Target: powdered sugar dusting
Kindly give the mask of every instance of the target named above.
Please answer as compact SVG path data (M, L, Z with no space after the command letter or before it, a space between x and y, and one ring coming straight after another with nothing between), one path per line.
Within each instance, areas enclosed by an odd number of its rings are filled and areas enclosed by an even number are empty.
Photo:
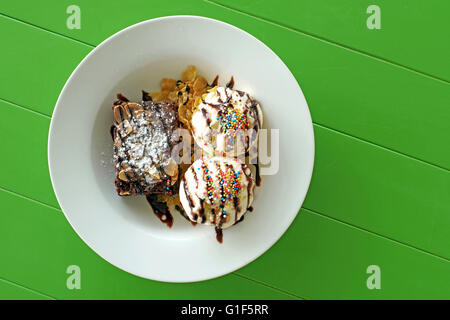
M117 131L120 144L117 148L114 157L117 169L130 168L138 175L145 178L145 181L150 184L155 183L167 176L163 169L169 164L171 152L170 137L170 132L166 129L171 127L173 122L176 121L176 115L166 108L154 104L150 104L138 112L134 112L132 117L128 120L126 119L120 124L115 124Z

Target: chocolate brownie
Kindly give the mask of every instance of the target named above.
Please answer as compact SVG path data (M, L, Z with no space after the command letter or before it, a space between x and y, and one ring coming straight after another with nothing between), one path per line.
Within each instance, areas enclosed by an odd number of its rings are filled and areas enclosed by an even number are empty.
M179 123L177 110L178 106L175 102L167 101L160 102L144 101L140 103L130 102L123 96L119 94L118 99L113 106L114 123L110 130L114 143L114 162L116 174L115 183L118 194L124 196L159 194L173 194L177 192L178 166L171 156L174 148L180 139L176 131Z

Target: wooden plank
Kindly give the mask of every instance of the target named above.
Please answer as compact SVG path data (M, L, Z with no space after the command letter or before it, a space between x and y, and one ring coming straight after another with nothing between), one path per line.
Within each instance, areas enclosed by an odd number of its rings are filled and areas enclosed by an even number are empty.
M0 38L9 45L3 46L0 52L0 83L0 98L32 109L45 114L51 115L58 96L65 82L71 73L82 59L93 48L60 36L56 36L37 28L0 16Z
M0 279L0 300L53 300L49 297L21 286L13 283L6 280Z
M0 166L4 169L0 181L0 187L17 192L28 197L55 207L59 207L53 191L48 170L47 151L47 138L50 119L39 114L33 113L6 102L0 101L0 109L4 115L0 119L0 136L2 149L10 156L4 156L0 158Z
M450 294L450 286L444 285L450 281L450 264L446 261L398 244L303 210L286 235L266 255L236 273L259 280L302 297L309 298L444 298ZM244 279L231 275L204 282L188 284L169 284L141 279L119 270L100 258L88 248L71 229L68 223L57 210L19 198L9 193L0 192L0 201L6 204L6 209L10 214L0 216L0 247L8 264L0 264L0 275L58 298L97 298L220 299L236 299L287 298L291 297ZM66 266L74 264L80 266L82 277L81 290L70 290L66 288ZM369 290L366 286L366 267L373 264L379 265L381 269L381 290Z
M299 82L307 99L314 121L318 123L447 169L450 169L450 148L444 148L449 129L450 117L448 101L450 101L450 85L330 44L249 17L203 1L196 8L195 14L201 14L229 22L248 31L265 42L284 60ZM37 57L53 63L55 56L47 57L39 46L28 46L27 51L22 54L16 39L20 38L25 42L39 37L40 46L49 47L56 46L60 38L45 32L28 28L10 21L2 30L9 30L5 36L5 40L10 39L11 45L1 52L2 61L10 61L14 55L21 59L23 73L5 65L3 77L11 83L0 89L0 97L25 105L37 110L50 114L63 82L66 78L62 75L56 79L52 76L56 73L43 73L42 65L34 63L30 57ZM114 32L120 23L132 23L143 17L132 8L128 18L121 19L117 12L122 5L109 4L103 7L101 2L98 7L90 9L84 23L89 32L82 29L78 31L96 35L105 34L97 30L88 28L91 9L98 15L107 8L112 15L108 15L109 19L104 21L104 28ZM88 49L80 45L80 49L68 39L69 47L62 54L63 46L58 47L58 66L67 76ZM29 87L33 90L33 98L25 98L18 88ZM42 102L35 100L34 96L43 91ZM48 21L59 21L59 13ZM38 17L44 6L35 9ZM149 10L155 15L166 11ZM8 34L17 34L12 40ZM44 34L50 39L44 42ZM91 23L98 25L97 18ZM41 76L30 78L29 74ZM82 39L90 39L86 34ZM55 31L61 31L59 26Z
M232 274L217 279L196 283L188 283L180 284L152 281L134 276L116 268L97 255L85 245L72 229L60 211L34 202L25 200L10 193L0 190L0 200L3 210L9 214L0 214L0 250L2 254L2 260L9 263L0 263L0 277L5 278L42 292L59 299L293 299L294 297ZM68 289L66 283L68 276L66 270L69 265L76 265L80 267L81 275L81 289Z
M261 18L337 43L341 44L440 78L450 81L450 43L448 39L448 13L450 9L450 2L441 0L427 1L395 0L397 1L382 0L371 3L363 0L343 0L339 1L329 0L320 1L310 0L287 0L271 1L251 0L247 1L231 0L212 0L213 3L218 3ZM373 13L367 14L367 10L370 5L377 5L380 10L381 29L368 29L367 20Z

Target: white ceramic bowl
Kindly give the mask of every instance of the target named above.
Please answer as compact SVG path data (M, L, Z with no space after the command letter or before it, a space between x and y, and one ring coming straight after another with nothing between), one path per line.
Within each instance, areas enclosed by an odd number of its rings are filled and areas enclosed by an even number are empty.
M194 16L172 16L145 21L129 27L115 34L100 44L79 64L66 83L56 104L50 127L48 154L51 179L59 203L67 219L78 234L95 252L115 266L138 276L167 282L189 282L214 278L233 271L249 263L265 252L282 236L297 214L307 192L312 173L314 156L314 139L310 113L301 90L294 77L279 57L260 41L249 34L233 26L216 20ZM263 182L253 206L255 210L246 216L243 222L224 231L224 240L221 245L216 241L213 228L206 226L193 226L174 212L174 226L170 229L155 217L144 197L118 197L113 184L112 145L109 129L112 123L111 104L119 92L134 100L140 100L140 90L158 91L161 78L168 77L179 79L187 65L193 65L210 81L219 73L223 85L233 75L235 79L235 88L246 91L259 101L263 110L265 127L279 129L279 169L276 175L263 176Z

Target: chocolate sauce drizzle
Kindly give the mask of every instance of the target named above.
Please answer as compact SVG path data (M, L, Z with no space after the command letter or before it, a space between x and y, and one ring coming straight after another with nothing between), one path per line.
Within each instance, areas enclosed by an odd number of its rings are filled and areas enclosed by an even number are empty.
M116 95L117 99L113 104L114 105L119 105L123 103L124 102L129 102L129 99L124 96L120 93L119 93Z
M240 219L236 221L234 225L235 225L243 221L245 216L246 215L242 215ZM250 206L249 210L251 208Z
M254 164L256 171L256 186L258 186L258 188L261 184L260 170L259 163L255 163L257 164Z
M201 109L203 117L205 118L208 126L210 125L211 121L211 120L206 109L201 108L203 109Z
M201 218L201 223L204 223L206 220L206 216L204 212L204 199L200 198L199 200L200 202L200 209L199 214Z
M189 218L184 210L180 206L176 205L175 205L175 209L187 220L194 226L198 225L197 224L197 223L193 221Z
M233 203L235 211L235 221L239 220L238 219L238 217L239 203L240 201L238 196L237 196L233 198Z
M216 238L216 239L219 243L223 243L223 229L221 227L217 226L216 228L215 226Z
M193 202L189 192L185 178L183 178L183 183L184 189L188 202L189 205L191 209L194 207L193 204Z
M222 226L224 222L224 216L223 211L219 212L219 222L215 228L216 234L216 238L219 243L223 243L223 233ZM224 191L223 184L221 184L220 187L220 203L219 207L222 211L224 207L224 205L223 195ZM217 162L216 164L216 168L219 173L221 170L220 166ZM216 215L214 215L214 222L216 219Z
M190 170L191 171L196 183L196 187L198 190L198 184L199 186L198 181L198 179L196 171L191 167Z
M160 219L160 221L167 225L169 228L172 227L173 223L173 216L172 216L166 203L164 202L158 201L157 196L158 195L150 194L152 195L147 195L146 198L153 210L155 215Z
M219 77L217 74L210 86L213 87L217 86L218 85L218 81Z
M142 91L142 101L152 101L152 99L148 92L147 92L143 90Z
M188 204L192 212L193 207L194 207L192 199L189 191L187 185L186 180L183 176L182 182L181 182L183 185L185 194L188 201ZM192 217L194 221L195 219L195 223L197 223L197 219L198 217L196 214L192 213Z
M230 80L226 85L226 87L232 89L234 85L234 77L232 76Z
M113 142L114 142L115 135L116 133L116 129L115 125L112 125L110 129L110 134L112 138Z

